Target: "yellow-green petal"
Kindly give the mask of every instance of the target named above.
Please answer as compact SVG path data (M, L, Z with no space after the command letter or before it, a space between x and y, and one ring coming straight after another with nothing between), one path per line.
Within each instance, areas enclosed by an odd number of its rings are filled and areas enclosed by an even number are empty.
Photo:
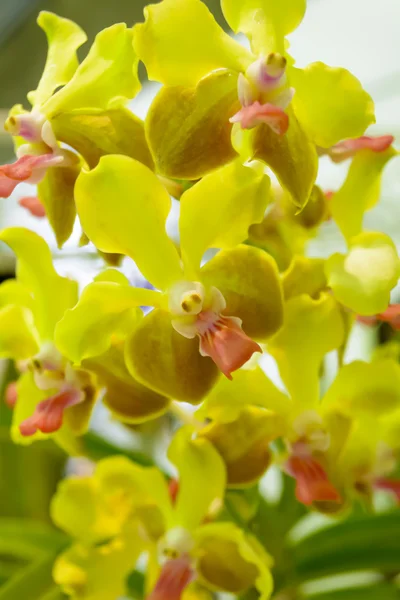
M398 154L394 148L391 147L382 152L374 152L367 149L359 151L352 161L345 182L339 190L334 193L330 201L331 213L336 223L347 240L361 233L363 218L365 211L371 208L379 201L381 184L382 172L388 161Z
M84 231L98 249L104 252L124 254L132 258L146 279L159 289L165 289L182 276L179 256L173 243L166 234L165 225L171 206L170 197L158 179L147 167L131 158L118 155L102 156L97 167L91 171L82 171L76 183L75 194L77 209Z
M0 241L7 243L17 256L17 278L32 294L34 301L34 311L35 323L42 340L49 340L53 338L55 325L61 318L66 310L75 304L77 300L77 286L76 282L61 276L55 271L50 250L45 241L37 234L27 229L15 227L3 230L0 234Z
M160 3L150 5L145 8L145 23L136 25L134 29L134 46L138 56L145 64L149 79L168 85L177 85L190 86L196 84L201 77L219 68L227 68L239 71L246 68L251 61L251 54L242 46L225 33L217 23L205 4L200 0L164 0Z
M35 355L39 349L39 341L34 322L32 312L28 309L19 305L10 304L0 308L0 358L10 358L14 360L25 360Z
M182 427L174 436L168 451L168 457L178 470L179 491L176 500L173 521L169 526L179 526L192 531L201 524L210 509L213 502L223 500L226 478L225 467L221 457L214 447L207 439L201 438L192 439L193 432L190 427Z
M307 294L312 297L317 297L319 293L327 287L327 281L324 269L326 260L317 258L311 258L300 256L295 256L290 264L289 268L282 274L282 283L285 300L288 300L293 297L303 294Z
M34 301L32 296L28 289L19 281L15 279L10 279L3 281L0 285L0 309L11 304L27 308L32 311L34 305Z
M202 419L208 418L219 423L227 423L238 420L243 408L250 405L263 407L284 416L290 411L291 403L288 397L276 387L259 366L253 369L241 369L236 372L233 381L221 377L196 413Z
M279 52L284 55L285 48L284 37L296 29L302 20L306 9L306 0L221 0L221 6L226 20L235 33L242 32L250 39L253 53L267 55L271 52Z
M198 269L205 251L209 248L232 248L239 244L247 239L249 226L262 221L267 204L270 199L269 193L270 183L269 177L264 174L264 168L260 163L252 166L243 166L238 160L205 177L182 195L180 202L180 237L182 257L189 271Z
M146 117L145 126L147 138L158 172L167 177L182 179L197 179L234 159L237 155L231 144L231 134L232 126L229 120L239 108L237 93L237 74L227 70L218 70L200 80L195 87L163 87L154 100Z
M145 385L159 393L175 399L196 404L208 393L217 380L219 372L211 358L200 356L198 339L188 339L182 336L173 329L169 313L159 309L155 309L144 318L127 341L126 348L126 356L127 366L132 375Z
M61 112L67 112L81 108L96 108L105 109L124 104L135 96L141 88L137 72L138 60L134 52L132 44L132 29L128 29L125 24L119 23L105 29L98 34L87 56L77 69L71 80L42 106L43 113L50 119Z
M226 315L238 317L242 320L243 329L247 335L257 340L264 340L273 334L281 327L283 319L283 295L278 270L275 262L268 254L257 248L245 245L240 245L235 248L221 251L202 268L200 274L201 280L205 285L217 287L224 296L227 306L225 311Z
M79 64L76 53L77 49L87 40L87 36L81 28L71 20L60 17L50 12L44 11L40 11L37 22L46 35L48 44L48 52L43 74L36 90L29 92L28 99L34 107L39 107L49 99L57 88L67 83L73 76Z
M90 547L80 544L75 544L57 558L53 570L53 576L55 581L67 595L80 600L109 600L125 596L126 592L126 581L129 574L133 570L140 555L146 547L137 524L128 526L121 537L98 547Z
M369 125L375 122L374 104L370 96L363 88L358 79L345 69L337 67L330 67L321 62L316 62L307 66L304 70L293 68L290 73L290 82L296 90L293 100L293 107L297 118L307 134L315 144L324 148L329 148L344 138L352 138L361 136Z
M386 235L382 233L365 232L351 239L347 255L337 253L331 256L326 263L326 273L329 285L332 289L337 300L360 315L373 315L383 312L388 306L390 299L390 292L395 286L400 276L400 263L396 247L392 240Z
M105 393L101 400L116 419L129 424L135 424L144 422L162 415L167 411L170 403L168 398L151 390L134 379L125 366L123 343L109 348L103 355L84 360L83 366L96 374L100 385L105 386Z
M127 336L140 320L142 313L137 307L141 305L156 305L162 302L162 295L154 291L105 281L90 284L84 289L76 306L67 311L56 327L55 340L60 351L73 362L79 364L83 359L102 354L110 347L114 335L118 335L123 327ZM128 324L132 329L126 329Z
M285 135L278 135L267 125L261 125L254 130L253 145L253 157L266 163L274 172L282 186L288 191L295 205L300 208L306 204L312 192L317 174L318 166L317 154L314 145L308 137L292 110L289 110L289 128Z
M134 115L128 108L118 107L106 110L86 108L56 114L51 122L56 138L74 148L84 159L90 168L94 168L98 163L101 157L108 154L122 154L135 159L152 169L155 167L146 141L143 121Z
M197 564L197 570L201 580L205 581L208 586L215 590L229 592L237 595L254 586L259 593L260 600L269 600L273 590L273 581L270 569L274 562L257 540L232 523L221 522L204 525L197 530L196 535L199 557Z
M75 159L74 163L69 166L58 168L48 169L44 178L38 185L38 196L44 207L46 212L46 216L54 232L59 249L69 238L72 232L76 216L76 212L74 196L74 188L76 180L80 171L80 165ZM75 156L70 152L71 157Z
M379 359L368 363L360 361L355 361L342 367L333 383L324 397L323 404L324 410L328 412L337 411L351 417L367 415L377 418L391 414L395 411L400 409L400 365L391 359Z
M284 434L286 430L285 420L280 415L268 410L253 406L247 406L242 409L237 420L226 423L213 422L204 428L199 435L210 441L222 457L226 466L227 474L227 485L235 487L245 486L253 484L263 475L270 465L271 461L271 452L269 446L270 442ZM225 400L230 401L229 394Z
M321 294L318 299L314 299L304 294L292 298L286 302L284 324L281 330L269 341L268 350L277 361L281 377L294 402L294 408L299 412L306 409L313 409L318 406L319 398L319 378L321 365L325 354L337 348L342 344L345 334L344 323L340 309L332 296L327 294Z

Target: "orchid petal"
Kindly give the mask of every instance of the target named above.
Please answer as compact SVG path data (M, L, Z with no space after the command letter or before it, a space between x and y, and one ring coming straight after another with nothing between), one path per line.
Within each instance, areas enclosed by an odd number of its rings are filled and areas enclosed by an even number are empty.
M355 361L342 367L324 397L323 407L328 413L336 411L350 417L369 415L376 418L392 414L400 408L400 367L393 359L379 359L368 363L360 361Z
M210 441L222 457L227 468L227 485L235 487L252 485L263 475L270 465L271 461L271 452L269 448L269 443L285 433L285 421L281 416L258 407L248 406L241 411L237 420L226 423L213 422L204 428L199 435ZM225 401L229 402L230 398L228 394Z
M369 94L363 89L359 80L344 68L329 67L320 61L307 66L304 70L293 68L290 75L290 81L296 91L292 102L296 116L306 133L316 145L326 148L332 146L344 138L350 138L362 135L367 127L375 121L374 104ZM329 89L329 95L325 91Z
M74 188L76 180L80 171L80 164L76 161L70 165L57 169L49 169L38 187L38 194L41 201L47 217L56 237L57 242L59 249L68 240L73 230L76 216L76 211L74 197Z
M132 43L132 29L128 29L125 24L121 23L107 28L98 34L87 56L77 69L73 77L63 88L48 99L40 109L50 120L61 112L67 112L81 108L96 108L105 109L118 106L125 103L136 95L140 89L140 84L137 73L138 60L133 50Z
M136 25L134 29L134 47L140 59L144 62L150 80L154 80L170 86L180 85L191 86L195 84L205 75L219 68L225 68L241 71L251 62L251 55L245 48L235 41L221 29L204 3L199 0L163 0L162 3L149 5L145 9L145 23Z
M239 106L237 95L237 75L229 70L217 70L200 80L195 87L163 87L154 100L146 117L145 126L148 141L158 172L167 177L182 179L197 179L234 159L237 155L231 144L231 134L232 126L229 119Z
M10 358L14 360L22 360L27 359L35 355L39 349L39 340L35 328L33 316L30 310L19 305L9 304L0 309L0 358Z
M289 120L289 127L287 133L281 136L273 132L268 125L262 124L254 130L253 144L253 157L264 162L272 169L282 185L289 193L295 205L301 208L307 203L313 189L317 173L318 165L316 150L298 121L292 110L288 110Z
M324 271L325 263L325 259L311 258L300 256L295 256L287 269L282 276L282 284L286 301L293 297L303 294L307 294L313 298L317 297L320 292L327 288L327 279Z
M330 295L322 294L315 301L306 294L293 297L286 302L284 324L282 328L271 340L268 345L268 350L277 361L281 377L288 391L295 403L296 410L314 409L319 404L319 376L321 364L325 354L337 348L342 344L345 334L344 323L339 306Z
M45 176L46 170L50 167L56 166L63 161L63 156L51 153L39 155L24 155L17 159L14 163L0 166L0 197L9 197L17 185L22 182L37 183Z
M158 288L165 289L182 276L179 257L173 242L169 239L165 230L165 223L172 203L165 189L154 174L145 166L131 158L124 156L111 155L102 157L97 167L89 172L83 171L78 178L75 189L75 196L78 213L85 233L101 251L128 255L135 261L145 278Z
M162 300L162 295L155 291L109 282L95 282L88 285L84 290L76 306L66 312L57 325L55 333L55 338L57 346L63 354L75 363L79 364L83 359L100 355L110 347L113 337L121 331L121 326L125 331L125 335L128 335L139 321L142 314L138 307L142 305L158 305ZM128 324L127 319L129 319L130 330L126 328Z
M358 151L351 164L345 181L341 188L333 194L330 204L332 216L347 240L361 233L364 213L378 202L380 195L381 179L383 170L387 163L399 153L392 147L379 151L374 151L367 149Z
M46 213L45 209L40 199L36 196L24 196L18 200L18 205L25 209L33 216L39 218L46 218Z
M212 589L222 590L237 595L254 586L259 593L260 600L268 600L272 594L273 586L273 581L270 569L274 561L257 540L232 523L221 522L204 525L196 531L196 539L199 550L200 557L197 563L197 569L200 576Z
M222 294L227 304L224 314L242 319L243 331L255 341L265 340L280 328L283 318L283 306L282 291L278 271L275 262L268 254L257 248L245 245L240 245L235 248L221 251L202 268L200 273L203 284L216 287Z
M90 168L94 168L98 163L101 157L108 154L122 154L135 159L152 169L154 167L152 158L146 141L143 122L129 110L123 107L119 107L107 110L84 108L58 114L52 120L52 127L58 140L67 144L75 149L84 159Z
M132 377L126 367L124 359L123 345L111 346L103 355L84 360L83 366L96 374L100 384L106 388L102 401L116 419L124 423L133 424L141 423L160 416L168 410L170 402L168 398L149 389L141 384Z
M197 271L205 251L210 247L219 248L232 248L247 239L249 226L253 223L262 221L267 204L270 199L269 193L270 181L260 164L252 167L241 166L240 162L236 161L205 177L182 195L181 199L180 226L180 235L182 256L189 269Z
M225 378L220 378L196 413L201 418L208 418L219 423L228 423L238 420L243 409L248 405L262 407L279 414L283 419L289 413L291 406L290 399L274 385L261 368L257 366L255 369L242 369L237 372L233 381L231 382Z
M197 404L210 390L218 378L218 369L210 358L201 356L199 350L199 341L195 339L187 339L175 331L171 324L171 318L168 312L157 309L145 316L127 341L126 348L126 358L127 366L133 377L154 391L172 398Z
M147 548L138 526L132 524L127 527L122 536L105 544L90 547L80 544L74 544L57 558L53 570L53 576L55 581L68 595L72 595L83 600L108 600L123 597L126 592L126 581L129 574L133 570L140 554Z
M223 500L226 479L224 462L211 443L207 439L201 438L192 439L192 430L188 427L182 427L175 435L168 451L168 457L178 470L179 476L179 489L176 500L173 521L169 526L179 526L192 531L202 523L213 502Z
M77 286L76 282L61 276L54 270L50 249L44 240L37 234L27 229L15 227L2 230L0 234L0 240L6 243L17 255L17 278L32 294L34 301L34 316L36 325L43 342L52 339L55 326L66 310L75 304L77 300Z
M32 372L28 371L20 376L17 382L17 401L13 411L13 417L11 429L11 438L14 443L24 445L29 445L35 441L48 438L50 434L45 434L38 430L32 435L27 437L22 435L20 431L20 425L33 414L38 404L46 399L48 395L48 391L39 390L34 381Z
M306 0L251 0L221 0L222 10L228 23L235 33L242 32L250 39L253 53L267 55L272 52L279 52L283 54L285 50L284 37L296 29L302 20L306 9Z
M43 11L39 13L37 21L38 24L46 34L48 45L48 52L43 74L36 90L29 92L28 99L34 107L39 107L49 99L57 88L67 83L73 76L79 64L76 54L77 49L87 40L87 36L81 28L72 21L58 16L50 12Z
M332 289L337 300L360 315L368 316L383 312L387 308L390 298L390 292L396 284L400 276L400 263L396 247L392 240L383 233L365 232L351 239L347 255L335 253L326 261L326 273L329 285Z

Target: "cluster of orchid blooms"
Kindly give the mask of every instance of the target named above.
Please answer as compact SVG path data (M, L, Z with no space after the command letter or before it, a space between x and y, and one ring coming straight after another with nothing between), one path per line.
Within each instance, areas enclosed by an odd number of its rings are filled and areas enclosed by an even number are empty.
M370 502L375 488L400 496L400 482L395 476L400 448L400 371L398 346L380 347L368 362L344 360L346 345L356 320L373 326L383 320L400 329L399 305L390 305L390 293L400 278L400 263L394 243L385 234L363 230L363 214L379 201L381 173L389 160L397 156L392 136L367 137L364 130L374 122L374 104L355 77L344 69L316 62L303 69L296 68L286 38L302 21L306 0L221 0L222 11L232 31L249 36L251 51L221 30L201 0L164 0L145 9L145 22L130 28L118 23L99 33L82 64L75 54L87 37L74 22L43 12L37 21L48 37L48 58L38 88L28 95L32 110L15 105L4 125L15 141L17 161L0 168L0 196L7 198L20 182L37 184L37 193L20 201L35 216L48 218L60 248L70 236L77 217L83 234L104 257L131 257L150 286L133 287L120 268L106 267L84 289L56 272L49 247L39 235L20 227L1 230L0 237L17 255L17 277L0 285L0 357L14 359L21 377L7 389L6 400L13 409L12 439L25 445L48 436L71 454L79 454L79 437L86 431L95 401L102 401L118 421L132 426L164 415L179 401L198 406L193 418L174 435L168 455L179 475L170 486L158 468L141 467L120 456L99 461L92 475L64 480L52 504L52 519L76 541L55 563L54 577L68 595L85 600L113 600L124 593L124 581L141 555L147 555L146 592L151 600L179 600L183 592L227 591L237 595L254 586L264 600L272 594L272 559L256 538L222 516L225 490L255 485L273 463L296 481L296 500L323 512L342 514L355 501ZM346 240L347 252L324 259L307 256L307 245L327 220L334 220ZM144 62L149 78L162 84L143 123L126 105L139 92L138 61ZM347 177L338 191L323 192L316 184L319 160L350 161ZM180 202L179 244L165 233L171 206L171 194ZM337 375L321 396L321 374L328 353L336 357ZM263 352L274 357L283 387L277 387L259 365Z

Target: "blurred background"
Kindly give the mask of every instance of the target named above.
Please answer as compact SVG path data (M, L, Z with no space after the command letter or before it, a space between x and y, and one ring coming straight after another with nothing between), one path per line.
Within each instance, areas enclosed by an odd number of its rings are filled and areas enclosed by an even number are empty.
M373 135L392 134L400 141L400 0L309 0L306 17L298 30L290 36L291 52L300 67L317 60L336 66L346 67L356 75L375 101L377 122L369 131ZM105 27L117 22L134 23L143 19L145 0L0 0L0 165L14 159L12 140L3 130L2 125L10 108L18 102L28 107L26 94L37 86L47 55L45 33L35 24L39 10L48 10L75 21L87 32L89 40L79 51L80 59L85 55L96 33ZM65 457L53 444L37 443L28 448L12 446L7 433L12 412L0 401L0 518L8 517L8 526L0 530L0 585L39 552L39 540L46 540L46 530L26 521L26 532L30 532L31 545L16 563L5 560L5 549L19 544L17 518L32 519L43 524L48 522L49 501L58 481L65 469ZM34 193L32 187L21 183L10 199L0 201L0 228L12 225L25 226L43 235L53 249L57 267L63 274L67 273L86 283L102 265L97 255L88 248L78 250L79 228L60 253L57 249L52 231L45 222L30 216L17 202L19 198ZM141 462L146 460L141 453L154 454L152 424L145 428L139 440L129 430L110 421L109 417L101 412L96 415L95 427L85 441L87 453L93 458L121 451ZM385 170L380 204L366 215L366 228L388 232L400 248L400 181L399 162L395 160ZM343 248L343 241L333 223L323 225L321 236L310 245L310 254L324 256ZM324 189L334 190L339 188L348 165L333 165L323 158L318 181ZM132 103L132 110L142 118L158 86L147 82L145 70L140 69L144 89ZM0 279L13 276L14 260L5 247L0 247ZM11 365L0 361L0 398L7 382L14 376ZM371 340L360 334L354 343L354 357L367 354ZM218 0L204 0L219 22L225 27ZM45 579L43 600L58 600L61 596L51 588L50 579ZM167 433L156 452L161 459L168 437ZM52 538L55 553L63 542ZM16 596L4 596L5 600L21 600L26 596ZM157 436L163 438L162 430L170 426L167 422L162 424Z

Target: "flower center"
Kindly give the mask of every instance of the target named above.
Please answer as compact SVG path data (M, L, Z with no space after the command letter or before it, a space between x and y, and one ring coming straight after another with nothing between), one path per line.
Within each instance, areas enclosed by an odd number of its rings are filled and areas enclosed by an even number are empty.
M240 122L242 129L251 129L262 123L269 125L279 136L285 133L289 125L288 117L284 111L290 103L293 96L294 90L288 86L286 76L286 58L277 53L272 53L266 57L262 56L250 65L245 74L241 73L238 78L238 95L242 109L229 120L233 123Z
M169 294L169 306L172 317L172 327L183 336L190 339L198 336L200 340L199 352L203 356L209 356L227 377L231 379L231 373L239 368L250 359L254 352L261 352L261 348L243 332L241 326L242 320L236 317L229 317L222 314L226 307L226 302L224 297L218 289L214 287L206 290L200 282L181 281L173 286Z

